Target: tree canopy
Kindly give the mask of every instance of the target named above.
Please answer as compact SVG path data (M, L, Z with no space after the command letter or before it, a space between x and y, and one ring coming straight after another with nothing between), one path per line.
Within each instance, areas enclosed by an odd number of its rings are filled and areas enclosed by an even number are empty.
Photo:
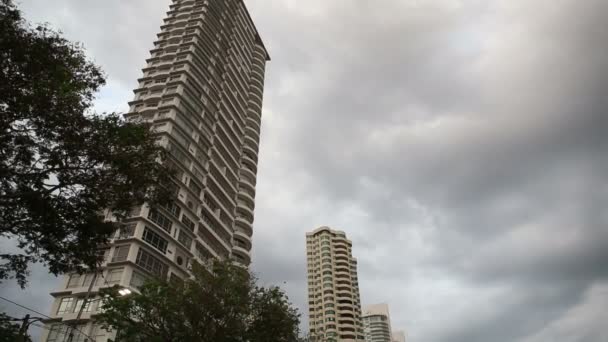
M216 262L209 269L195 264L192 270L193 277L181 283L175 283L158 280L152 280L141 287L140 292L125 296L120 296L116 288L109 290L103 302L103 312L96 317L101 324L118 332L117 340L131 342L171 342L176 341L211 342L298 342L299 324L299 313L292 306L284 292L278 287L267 288L256 285L256 278L242 267L225 262Z
M20 335L20 324L21 320L15 319L10 317L3 313L0 313L0 342L17 342L15 341L31 342L31 338L27 334L23 335Z
M107 241L116 228L115 223L105 221L103 211L109 209L118 217L122 217L135 205L147 202L154 202L166 199L170 190L153 185L167 182L170 172L159 162L164 156L164 150L154 143L155 139L148 126L127 122L116 114L94 114L91 109L94 95L106 81L100 68L88 61L82 47L67 40L46 26L30 27L11 0L0 0L0 238L15 240L21 251L14 253L0 251L0 282L14 277L23 288L27 282L28 266L34 262L43 262L53 274L95 266L99 259L95 248Z

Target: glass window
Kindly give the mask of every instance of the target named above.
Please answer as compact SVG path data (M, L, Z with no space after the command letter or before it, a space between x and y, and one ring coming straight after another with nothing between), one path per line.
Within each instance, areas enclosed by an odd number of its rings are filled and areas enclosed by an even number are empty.
M100 325L94 324L91 333L89 334L91 338L95 341L102 341L104 337L108 334L108 331L104 330Z
M182 216L182 222L190 231L194 231L196 224L186 216L184 216L186 215Z
M122 246L116 246L114 250L114 255L112 259L112 262L117 262L124 261L127 259L130 247L130 245L124 245Z
M189 145L189 139L184 135L178 131L174 129L173 129L171 133L171 135L174 139L176 141L182 146L187 149L187 148Z
M69 279L68 281L67 288L71 288L80 286L81 284L81 275L77 274L72 274Z
M175 217L177 218L179 215L181 211L181 208L173 201L168 203L167 204L164 208L168 210L167 211Z
M46 341L49 342L59 342L64 341L67 335L67 332L68 326L61 324L54 324L50 327L48 336Z
M186 233L182 230L181 229L178 237L178 241L183 245L189 250L191 247L191 246L193 239Z
M118 268L114 269L110 269L105 277L108 284L110 285L119 284L122 277L122 274L124 270L124 268Z
M189 187L197 196L201 196L200 195L202 191L202 187L198 184L192 178L189 183Z
M136 288L140 288L147 280L147 277L144 275L138 272L133 271L132 274L130 282L130 286L132 286Z
M147 228L146 226L143 234L142 239L160 251L164 253L166 253L167 248L168 244L168 241L163 238L158 234L148 227Z
M125 239L133 236L137 224L135 223L131 223L129 224L121 225L118 235L117 239Z
M140 248L137 255L136 264L153 274L162 277L166 276L168 267L158 259L149 253Z
M100 249L97 251L97 255L98 255L102 258L102 262L103 262L107 261L109 256L110 250L109 248L103 248L105 249Z
M88 274L86 274L85 277L83 286L88 287L91 283L92 280L94 276L94 274L92 273Z
M72 297L68 297L66 298L62 298L57 311L57 314L63 314L71 311L74 303L74 298Z
M172 221L164 215L159 213L156 209L151 209L148 218L152 221L157 224L165 230L170 233L172 225Z
M84 298L82 298L77 300L73 311L74 313L78 313L80 310L84 302ZM91 312L92 306L93 301L94 299L89 298L84 308L83 307L83 312Z

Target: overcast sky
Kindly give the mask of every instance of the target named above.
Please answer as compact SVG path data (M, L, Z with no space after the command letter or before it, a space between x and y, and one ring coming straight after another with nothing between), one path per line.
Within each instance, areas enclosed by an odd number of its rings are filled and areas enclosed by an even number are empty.
M345 231L353 242L353 253L358 259L362 304L388 302L395 328L404 329L412 342L589 342L608 341L608 134L608 30L606 24L608 0L247 0L248 6L273 59L267 68L256 204L253 267L265 284L281 284L306 317L305 233L323 224ZM93 60L107 72L109 82L97 98L98 111L125 111L168 4L169 0L21 0L27 18L35 22L47 21L71 39L82 42ZM0 285L0 293L47 313L55 281L39 267L26 294L7 284ZM0 310L11 308L0 302Z

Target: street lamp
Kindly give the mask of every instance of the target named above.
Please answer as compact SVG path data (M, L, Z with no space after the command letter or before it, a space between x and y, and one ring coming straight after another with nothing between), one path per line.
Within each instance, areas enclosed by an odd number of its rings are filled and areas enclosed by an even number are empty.
M129 289L127 288L123 288L118 291L118 293L122 296L126 296L131 294L133 292Z

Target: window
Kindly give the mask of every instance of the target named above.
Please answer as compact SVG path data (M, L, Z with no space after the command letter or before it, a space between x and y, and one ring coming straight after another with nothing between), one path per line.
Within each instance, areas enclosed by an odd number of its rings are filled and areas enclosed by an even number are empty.
M196 224L185 215L183 216L182 217L182 222L190 231L194 231Z
M164 253L166 253L167 245L168 247L168 242L158 234L148 227L145 227L144 233L142 239L160 251Z
M138 272L133 271L132 274L130 282L130 286L140 289L139 288L144 285L148 278L144 275Z
M108 248L103 249L97 250L97 255L101 257L102 258L102 262L106 262L108 259L110 253L110 249Z
M135 223L131 223L129 224L121 225L118 235L117 239L125 239L133 236L137 224Z
M75 306L73 311L74 313L78 313L80 310L84 302L84 298L80 298L82 299L78 299ZM92 307L92 303L93 299L87 299L87 302L83 309L82 308L83 312L91 312Z
M187 148L189 145L189 140L185 135L174 129L173 129L171 133L171 135L174 139L176 141L182 146L187 149Z
M92 278L93 280L94 275L93 273L88 273L90 274L86 274L85 277L83 286L87 287L91 284ZM99 274L96 276L100 277Z
M136 264L153 274L162 277L166 276L167 270L168 272L168 267L158 259L147 252L140 248L137 255Z
M121 246L116 246L114 250L114 255L112 259L112 262L116 262L125 261L127 258L129 252L130 246L131 245L125 245Z
M119 268L115 269L112 269L108 270L108 272L105 278L108 284L110 285L119 284L123 274L124 268Z
M191 180L190 178L189 187L197 196L201 196L200 195L202 191L202 187L196 183L192 178Z
M184 282L184 280L180 277L174 273L171 273L169 279L170 283L176 286L183 286Z
M164 208L172 215L177 218L181 212L181 208L174 202L173 201L169 203L167 203L167 204Z
M72 342L85 342L89 341L89 340L88 336L83 333L87 328L86 325L78 325L75 330L74 328L73 335L74 333L73 337Z
M54 324L50 327L48 336L46 341L49 342L60 342L65 340L67 336L69 326L62 324Z
M72 297L68 297L66 298L62 298L58 308L57 313L58 315L66 313L71 311L74 303L74 298Z
M192 241L193 239L186 233L182 230L181 229L178 237L178 241L183 245L189 250L191 247Z
M155 209L151 209L148 218L152 221L157 224L168 232L170 233L171 231L172 221L168 218L162 214L161 214Z
M91 333L89 335L93 340L94 341L102 341L104 336L105 337L108 333L108 331L107 331L100 326L102 325L95 324L92 329Z
M76 274L72 274L69 279L68 281L67 288L71 288L80 286L81 276L82 275Z

